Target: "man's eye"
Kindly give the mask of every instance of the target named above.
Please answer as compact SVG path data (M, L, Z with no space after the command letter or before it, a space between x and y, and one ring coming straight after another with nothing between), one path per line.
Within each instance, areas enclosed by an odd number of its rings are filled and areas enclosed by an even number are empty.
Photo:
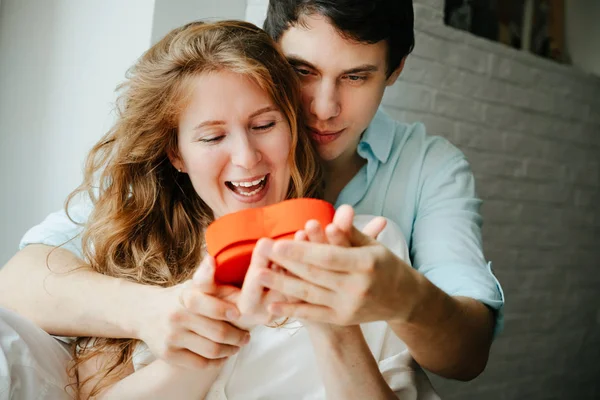
M294 68L297 73L302 76L306 76L310 75L310 71L306 69L300 68Z
M351 81L355 82L359 81L363 81L367 79L365 76L355 75L348 75L347 78L348 79Z
M262 131L267 130L275 126L275 122L273 122L263 125L257 126L252 129L257 130L258 130Z

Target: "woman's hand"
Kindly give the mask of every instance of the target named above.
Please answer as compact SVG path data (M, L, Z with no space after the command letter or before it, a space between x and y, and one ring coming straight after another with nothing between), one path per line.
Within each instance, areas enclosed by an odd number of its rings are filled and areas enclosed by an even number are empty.
M204 368L210 365L222 363L230 356L238 352L240 348L249 342L250 337L248 332L231 324L241 315L234 303L226 300L240 289L232 287L215 285L213 277L203 277L201 273L196 283L188 281L170 288L159 288L146 298L146 311L138 336L147 344L154 355L173 365L189 368Z

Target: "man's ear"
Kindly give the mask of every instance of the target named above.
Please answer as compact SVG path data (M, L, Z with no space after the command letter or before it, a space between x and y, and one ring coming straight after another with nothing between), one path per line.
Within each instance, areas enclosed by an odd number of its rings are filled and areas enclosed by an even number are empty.
M169 159L174 168L179 172L186 172L185 169L184 165L181 159L178 154L174 151L170 149L167 153Z
M406 57L404 57L399 65L386 80L386 86L392 86L396 81L400 75L404 67L406 59Z

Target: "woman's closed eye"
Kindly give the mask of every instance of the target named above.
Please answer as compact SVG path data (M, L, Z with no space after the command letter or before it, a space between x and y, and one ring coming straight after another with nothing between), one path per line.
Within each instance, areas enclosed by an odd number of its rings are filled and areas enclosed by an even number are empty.
M225 136L224 134L219 134L221 135L215 135L198 138L198 142L207 143L217 143L221 141Z
M276 125L276 121L272 121L270 122L256 125L252 127L252 130L259 131L267 131L274 127Z

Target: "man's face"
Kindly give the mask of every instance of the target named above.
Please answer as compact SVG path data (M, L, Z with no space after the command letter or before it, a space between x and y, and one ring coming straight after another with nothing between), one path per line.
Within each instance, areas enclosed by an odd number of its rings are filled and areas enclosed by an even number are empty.
M383 41L373 44L358 43L342 37L324 16L305 16L301 24L291 27L283 34L279 42L282 50L299 75L302 87L302 100L306 123L320 155L326 161L332 161L340 158L347 159L355 152L362 133L370 123L381 101L385 87L394 83L399 73L400 69L387 78L387 43Z

